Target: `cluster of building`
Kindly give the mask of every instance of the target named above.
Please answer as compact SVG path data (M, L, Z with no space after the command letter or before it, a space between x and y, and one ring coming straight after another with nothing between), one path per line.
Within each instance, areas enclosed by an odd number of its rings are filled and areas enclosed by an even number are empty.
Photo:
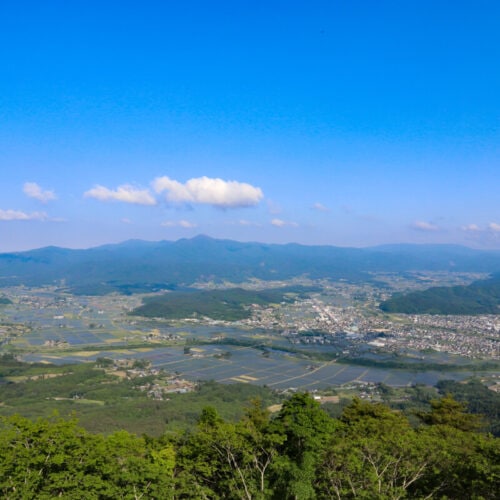
M415 315L387 315L378 309L378 304L396 290L418 289L433 284L433 278L441 283L447 277L430 274L421 276L377 275L378 283L315 282L295 280L293 284L319 286L321 290L303 298L296 296L295 300L264 306L254 304L250 307L251 317L231 324L248 329L258 329L283 335L296 344L333 344L347 338L353 346L365 345L378 350L391 352L432 350L473 358L499 360L500 356L500 315L463 316ZM157 328L148 324L139 324L139 320L133 320L123 315L141 302L140 296L127 296L85 297L59 293L55 288L31 289L20 287L9 290L13 301L7 321L0 325L0 343L8 343L33 329L52 328L77 324L84 329L125 328L131 335L142 334L143 342L182 342L182 337L170 331L167 324ZM204 324L225 326L227 322L199 318L189 320L193 325ZM450 275L447 279L453 284L464 282L478 276ZM67 339L46 340L46 347L64 347ZM249 288L264 288L265 282L256 281L249 284ZM271 288L288 283L274 282L266 285Z
M264 307L254 306L252 317L244 322L249 326L276 331L287 336L292 343L313 344L334 344L340 334L349 336L358 343L363 340L373 348L394 352L409 350L434 350L471 358L500 360L500 316L490 315L471 316L407 315L386 315L376 309L371 301L372 297L367 297L363 305L343 307L326 303L325 296L318 296L309 299L299 300L291 304L283 304L278 307Z
M182 394L194 391L196 387L195 383L181 378L175 374L170 374L160 369L152 367L148 361L144 360L136 360L129 358L125 359L112 360L106 371L129 380L141 379L145 379L144 383L136 385L137 389L147 393L148 397L157 400L168 400L168 395L173 393Z
M471 316L445 316L423 315L413 315L406 318L410 322L390 330L391 335L384 340L385 347L397 351L403 346L421 351L429 349L467 357L500 360L500 317L491 315Z

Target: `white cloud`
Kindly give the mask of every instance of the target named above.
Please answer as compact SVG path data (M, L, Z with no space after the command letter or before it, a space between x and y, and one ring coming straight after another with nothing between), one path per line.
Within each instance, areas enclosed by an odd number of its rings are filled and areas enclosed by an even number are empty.
M133 186L126 184L118 186L117 190L112 190L100 185L97 185L84 193L84 197L96 199L102 201L119 201L127 203L145 205L156 205L156 200L147 189L139 189Z
M279 219L276 218L271 221L271 224L277 227L282 227L286 225L286 222L280 219Z
M197 224L186 220L182 220L178 222L181 227L188 228L193 228L197 227Z
M461 227L462 230L468 232L477 232L481 231L481 230L478 225L474 224L469 224Z
M43 221L48 220L48 215L44 212L39 212L27 213L20 211L14 210L8 209L10 210L4 210L0 209L0 221L27 220L36 220Z
M461 229L466 232L480 234L492 234L500 233L500 223L490 222L485 228L481 228L476 224L471 224L462 226Z
M133 221L131 219L127 218L122 218L121 221L122 223L127 224L133 224Z
M44 203L56 199L56 196L54 192L49 190L43 190L37 183L31 182L26 182L23 186L23 191L26 196L36 199Z
M180 220L178 221L165 221L161 223L161 226L166 227L176 227L189 228L193 228L197 227L197 224L186 220Z
M423 221L416 221L412 224L412 228L421 231L426 231L433 232L438 231L440 230L439 226L436 225L432 223Z
M249 184L236 181L226 181L219 178L209 178L205 176L197 178L192 178L183 184L166 176L154 179L152 186L157 193L161 193L166 191L166 198L168 202L205 204L220 208L229 208L248 207L257 205L263 197L262 190Z
M260 227L261 225L261 224L243 219L240 219L238 222L239 225L244 226L251 226Z
M480 244L484 246L497 246L500 239L500 224L496 222L491 222L485 226L481 226L474 224L465 225L460 228L466 235L466 239L473 241Z
M271 220L271 224L276 227L286 227L284 226L298 227L298 225L296 222L288 221L284 221L284 220L276 218Z
M322 212L329 212L330 210L329 208L322 204L318 202L317 202L313 204L312 209Z

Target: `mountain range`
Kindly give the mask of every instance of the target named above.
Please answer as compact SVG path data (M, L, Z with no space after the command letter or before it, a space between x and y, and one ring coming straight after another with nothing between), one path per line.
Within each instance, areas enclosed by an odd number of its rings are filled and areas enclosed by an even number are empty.
M271 244L215 239L201 235L190 239L152 242L139 240L131 240L121 243L80 250L50 247L27 251L0 254L0 286L20 285L35 286L54 284L65 287L74 293L102 294L114 291L130 293L187 286L197 281L207 280L241 282L253 278L268 280L288 279L299 276L357 281L371 281L375 272L444 271L493 273L500 271L500 251L486 251L451 245L389 245L366 248L352 248L328 246L311 246L295 244Z

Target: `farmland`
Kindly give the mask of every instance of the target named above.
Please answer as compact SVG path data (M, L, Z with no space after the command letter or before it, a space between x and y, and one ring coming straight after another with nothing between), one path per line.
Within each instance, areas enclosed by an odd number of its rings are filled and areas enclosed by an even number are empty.
M0 309L2 351L14 353L23 361L60 364L89 362L104 357L115 359L148 359L154 367L178 374L189 380L212 380L224 383L241 383L265 386L275 389L318 389L349 384L383 383L392 386L419 384L433 385L443 378L461 380L473 374L498 373L495 357L469 358L441 350L423 350L407 347L396 352L388 333L387 317L373 313L379 290L364 286L353 289L346 285L336 289L325 285L319 293L317 283L308 296L288 302L253 305L251 317L232 322L203 318L187 318L181 321L129 316L130 312L140 306L144 296L150 301L157 295L138 295L76 296L52 287L35 288L13 287L3 291L10 301ZM310 325L315 329L297 331L293 326ZM382 336L372 327L382 325ZM395 323L400 331L406 325Z

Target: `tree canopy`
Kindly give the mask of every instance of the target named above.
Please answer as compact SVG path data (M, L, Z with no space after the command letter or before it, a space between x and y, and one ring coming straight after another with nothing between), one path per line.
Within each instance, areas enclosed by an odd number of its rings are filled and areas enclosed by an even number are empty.
M5 499L75 498L124 499L152 498L157 499L203 498L212 499L309 499L353 498L368 499L436 498L498 499L500 474L500 447L498 438L477 431L476 418L464 412L464 407L449 396L432 402L432 411L420 414L422 425L413 428L404 415L385 406L356 399L345 408L340 418L330 418L310 395L301 393L290 397L274 417L256 399L239 421L225 421L213 407L205 407L196 425L185 431L169 432L159 437L137 436L122 430L109 435L93 434L79 427L75 419L66 420L55 415L51 418L32 421L19 416L1 417L0 422L0 492Z

